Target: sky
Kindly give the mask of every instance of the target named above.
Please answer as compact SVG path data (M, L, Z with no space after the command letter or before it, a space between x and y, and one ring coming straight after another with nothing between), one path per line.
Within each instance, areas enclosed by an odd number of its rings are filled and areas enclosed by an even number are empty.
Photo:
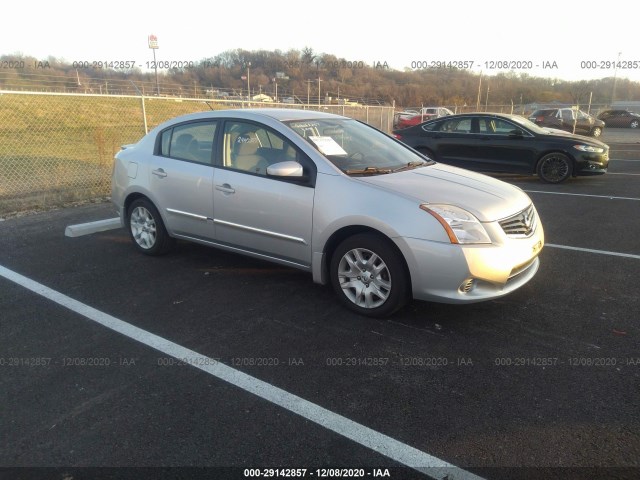
M403 0L379 9L373 2L356 0L327 0L308 2L298 0L225 2L190 0L164 2L111 0L103 2L52 1L6 2L0 34L0 54L20 53L42 59L51 56L69 61L133 61L144 69L154 58L146 40L152 34L158 37L157 61L199 61L229 50L282 50L311 48L317 53L327 53L354 62L385 65L400 70L407 68L430 68L441 62L446 66L457 66L490 75L511 69L515 72L565 80L587 80L614 76L640 81L640 20L628 1L614 0L589 5L582 1L542 0L520 2L497 0L474 1L470 0L440 1Z

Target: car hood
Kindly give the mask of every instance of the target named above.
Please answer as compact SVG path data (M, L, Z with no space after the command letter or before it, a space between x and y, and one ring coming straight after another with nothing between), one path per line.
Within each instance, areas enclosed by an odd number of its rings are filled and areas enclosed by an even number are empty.
M502 181L463 169L442 164L433 165L397 173L358 177L358 180L400 193L422 203L443 204L449 204L461 207L473 214L482 222L496 221L505 218L521 211L531 204L531 199L520 189Z
M550 137L573 138L577 141L595 146L606 147L606 144L592 137L588 137L557 129L544 127L544 129L546 132L546 136Z

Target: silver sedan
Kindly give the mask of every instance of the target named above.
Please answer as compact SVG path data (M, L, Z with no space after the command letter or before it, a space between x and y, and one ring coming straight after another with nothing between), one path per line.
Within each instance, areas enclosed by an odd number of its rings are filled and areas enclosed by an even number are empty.
M434 162L391 137L361 122L336 115L292 109L208 111L179 117L159 125L137 143L123 148L116 156L112 182L112 200L138 251L152 256L168 252L179 238L309 271L317 284L331 283L342 303L360 314L379 317L392 314L412 299L451 303L467 303L493 299L509 293L526 284L537 272L545 235L531 198L518 188L489 177Z

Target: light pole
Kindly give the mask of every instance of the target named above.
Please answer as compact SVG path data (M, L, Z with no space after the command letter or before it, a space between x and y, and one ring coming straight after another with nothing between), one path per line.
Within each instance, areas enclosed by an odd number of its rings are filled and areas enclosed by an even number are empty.
M248 62L247 67L247 84L248 96L248 100L251 100L250 83L250 70L251 62Z
M320 77L318 75L318 80L317 78L318 84L318 106L322 105L321 104L321 91L320 82L322 81Z
M611 107L612 105L615 97L617 80L617 67L620 61L621 52L618 53L618 58L615 66L614 73L614 79L611 97Z

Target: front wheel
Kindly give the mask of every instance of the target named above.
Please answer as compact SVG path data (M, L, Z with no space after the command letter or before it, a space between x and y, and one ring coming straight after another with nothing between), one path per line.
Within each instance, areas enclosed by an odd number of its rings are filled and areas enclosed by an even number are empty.
M537 174L541 180L547 183L561 183L571 176L572 172L572 163L570 158L564 154L556 152L545 155L541 158L537 166Z
M408 275L400 254L395 247L389 240L379 235L365 233L354 235L344 240L337 248L333 254L330 266L331 281L335 291L344 305L356 312L363 315L373 317L382 317L392 314L406 304L409 298L409 286Z
M129 207L127 213L127 225L131 239L138 250L149 255L160 255L169 251L175 245L175 240L169 236L164 225L161 217L157 209L150 201L145 198L140 198L133 201Z
M640 125L640 121L638 120L632 120L629 125L630 128L635 129L639 127Z
M592 136L597 138L597 137L601 136L602 132L602 128L600 127L594 127L591 132L591 134Z

